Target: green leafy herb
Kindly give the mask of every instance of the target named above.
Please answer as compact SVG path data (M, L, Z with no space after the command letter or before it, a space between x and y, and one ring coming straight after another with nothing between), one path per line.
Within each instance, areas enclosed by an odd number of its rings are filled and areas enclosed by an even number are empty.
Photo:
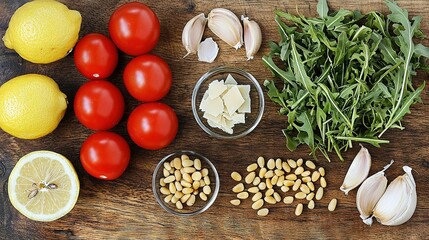
M425 86L425 82L415 89L410 79L418 69L429 70L426 61L429 56L429 48L420 44L414 44L413 38L424 38L420 28L421 17L415 17L410 21L406 10L402 9L394 2L385 1L392 14L385 16L377 12L363 13L341 9L330 14L326 0L320 0L317 5L318 18L307 18L303 16L295 16L286 12L276 11L275 20L278 26L281 39L278 43L270 42L271 53L262 59L264 64L278 80L266 80L264 84L272 101L280 105L280 115L287 115L287 125L283 132L286 139L286 147L292 151L302 144L308 145L314 158L318 150L329 161L329 152L335 152L342 161L341 153L351 147L353 142L362 142L378 146L389 142L380 138L388 128L403 128L400 121L409 112L412 105L420 100L420 94Z

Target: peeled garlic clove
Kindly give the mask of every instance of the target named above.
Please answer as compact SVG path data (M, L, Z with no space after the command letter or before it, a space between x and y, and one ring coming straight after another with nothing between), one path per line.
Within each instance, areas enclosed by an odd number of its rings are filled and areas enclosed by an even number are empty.
M261 30L259 26L255 21L251 20L247 17L242 16L241 18L243 22L244 30L244 43L246 52L247 60L253 59L254 55L258 52L262 42L262 34Z
M207 38L202 42L200 44L198 50L198 60L201 61L211 63L214 61L218 54L219 49L217 43L211 38Z
M232 47L236 49L240 48L243 43L243 30L240 22L238 18L234 13L227 9L221 8L214 8L208 15L208 26L212 32L222 40Z
M412 175L412 168L404 165L403 169L406 173L403 175L398 177L390 183L385 192L381 198L378 202L374 210L373 216L382 224L391 226L403 224L411 218L415 210L417 202L416 185L414 179Z
M388 169L393 163L393 159L389 164L384 167L384 169L373 175L365 180L359 188L357 193L356 200L357 208L364 223L368 225L372 225L372 217L370 217L377 203L384 193L386 189L387 185L387 179L384 174L384 171Z
M342 190L347 196L349 191L355 188L361 184L366 178L368 176L371 164L371 157L368 150L364 147L361 144L361 149L356 156L353 161L349 168L344 180L344 182L340 188L341 192Z
M187 50L187 54L183 57L185 57L192 53L196 53L197 51L202 38L207 21L203 12L190 20L188 21L183 30L182 35L182 43L186 50Z

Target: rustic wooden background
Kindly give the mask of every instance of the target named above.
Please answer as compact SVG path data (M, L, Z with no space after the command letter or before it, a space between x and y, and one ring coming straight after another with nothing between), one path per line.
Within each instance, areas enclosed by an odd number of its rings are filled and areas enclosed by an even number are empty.
M0 239L134 239L138 238L159 239L185 238L276 239L428 239L429 173L429 104L428 87L422 92L423 104L413 106L411 115L404 120L405 131L391 130L384 136L392 142L379 149L368 146L373 158L371 174L379 170L392 159L397 160L386 174L390 181L403 173L402 166L407 164L413 168L417 185L418 202L416 211L412 219L402 226L392 227L383 226L377 223L370 227L361 222L355 204L356 191L352 191L348 197L338 190L350 163L358 149L357 145L345 155L347 161L343 163L336 159L331 163L323 161L317 164L326 167L328 187L324 197L313 211L306 210L299 218L294 215L294 205L276 204L267 217L258 217L250 207L251 199L236 208L228 202L235 197L231 190L234 183L230 176L232 168L244 173L245 167L259 156L289 158L308 158L306 146L293 153L286 150L281 130L285 125L286 119L278 115L276 106L266 98L266 111L260 124L249 136L236 140L218 140L209 136L199 128L193 117L191 109L191 93L197 79L206 71L217 65L237 66L251 72L261 83L271 75L262 65L260 58L268 52L267 41L279 39L272 10L280 9L309 16L316 15L316 0L292 0L288 1L268 0L229 1L225 0L213 1L172 0L168 1L150 0L144 2L156 12L161 22L161 40L153 52L161 56L170 64L174 79L170 93L162 101L174 107L180 120L180 130L174 142L164 149L157 151L142 150L132 143L126 132L126 117L139 102L131 98L124 88L121 76L125 66L132 58L121 53L119 66L110 80L120 88L126 99L126 112L122 121L113 130L126 138L132 147L132 157L128 170L116 181L102 181L89 176L84 170L79 160L79 149L86 137L92 133L78 122L70 105L64 118L57 129L50 135L36 140L20 140L0 131ZM49 223L34 222L19 214L10 203L7 191L7 179L16 161L29 151L47 149L66 155L73 163L81 181L81 192L76 206L69 214L57 221ZM158 161L165 155L180 149L188 149L202 153L212 160L218 169L221 179L220 193L214 205L206 212L200 215L186 218L174 216L164 211L156 202L151 189L151 175ZM232 10L238 15L245 14L259 22L263 32L263 45L255 60L246 62L244 48L235 51L219 40L220 54L214 64L199 63L194 55L182 60L185 51L181 43L181 32L186 22L198 13L207 13L215 7L224 7ZM0 84L20 74L37 73L48 75L56 80L72 102L77 89L87 80L75 69L71 55L59 61L46 65L32 64L22 59L0 42ZM92 0L84 1L61 0L70 8L81 12L83 20L80 36L93 32L108 34L108 20L114 9L126 1L111 0L101 1ZM376 10L386 13L387 9L382 0L329 0L329 6L333 9L345 8L365 11ZM423 15L422 27L425 34L429 36L429 4L427 0L400 0L399 5L408 9L411 16ZM0 36L4 35L11 15L26 0L0 1ZM336 212L327 212L327 203L334 196L339 202ZM420 73L415 82L420 83L428 78L428 74ZM207 29L205 36L214 36Z

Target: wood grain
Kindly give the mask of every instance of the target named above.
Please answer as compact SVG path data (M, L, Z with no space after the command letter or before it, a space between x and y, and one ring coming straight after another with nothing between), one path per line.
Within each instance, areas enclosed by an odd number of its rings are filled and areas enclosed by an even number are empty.
M309 16L315 16L317 0L293 0L289 1L271 0L225 1L179 0L162 1L150 0L145 2L157 13L161 23L161 40L153 52L166 60L172 68L174 82L170 93L162 101L172 106L177 112L180 123L180 130L174 142L164 149L157 151L142 150L132 143L126 132L126 118L139 103L126 92L121 77L125 65L131 60L130 56L120 54L120 64L110 80L120 88L126 99L126 111L123 120L113 130L126 138L132 147L132 159L124 175L114 181L103 181L92 178L84 170L79 160L79 150L82 143L92 132L81 125L77 120L70 105L62 122L52 134L37 140L20 140L0 131L0 239L185 239L189 238L270 239L428 239L429 171L429 118L429 99L427 87L422 94L423 104L416 104L403 122L405 131L391 130L384 137L392 142L379 149L368 146L374 160L370 174L377 172L392 159L396 161L386 174L390 181L402 173L402 165L408 165L414 169L418 198L417 208L412 220L398 227L388 227L375 223L370 228L361 222L355 204L356 190L345 196L339 189L350 162L358 150L357 146L345 154L346 161L342 163L336 159L331 163L321 161L316 164L326 167L328 187L324 197L312 211L307 210L299 217L294 216L294 206L278 204L270 208L270 214L266 217L258 217L252 208L250 199L237 207L228 202L235 197L231 190L235 182L229 177L232 170L236 170L244 174L246 166L261 156L268 158L308 158L308 149L302 146L296 152L288 152L281 131L287 121L277 113L278 107L266 98L266 111L260 124L249 136L236 140L220 140L210 137L200 129L194 120L191 109L191 92L198 78L206 71L218 65L234 66L249 71L261 82L271 76L259 59L268 52L268 40L277 40L278 36L273 16L273 9L280 9ZM10 203L7 191L7 179L17 160L26 153L41 149L47 149L66 155L73 163L81 181L81 192L76 206L69 214L57 221L49 223L40 223L29 220L15 210ZM219 172L221 180L220 194L212 207L206 212L197 216L184 218L171 215L163 210L156 202L151 189L151 177L156 164L163 156L180 149L194 150L203 154L213 161ZM263 45L254 61L246 61L244 47L236 51L219 40L220 53L214 64L199 63L194 55L183 59L185 51L181 43L182 28L189 19L201 12L207 13L215 7L226 7L238 15L245 14L260 23L263 33ZM56 80L71 102L77 89L87 80L75 69L71 55L57 62L45 65L29 63L0 43L0 84L20 74L37 73L48 75ZM85 1L62 0L68 7L81 12L83 19L80 37L91 32L98 32L108 35L107 27L110 14L125 1L110 0L102 1L91 0ZM329 7L334 8L360 9L364 12L376 10L386 13L387 9L382 0L329 0ZM429 36L429 3L425 0L400 0L399 5L408 9L411 17L417 15L423 16L422 29ZM27 1L21 0L0 2L0 35L3 36L14 11ZM336 212L327 212L327 204L334 196L339 202ZM415 79L417 84L428 78L428 74L420 73ZM205 37L214 36L207 29Z

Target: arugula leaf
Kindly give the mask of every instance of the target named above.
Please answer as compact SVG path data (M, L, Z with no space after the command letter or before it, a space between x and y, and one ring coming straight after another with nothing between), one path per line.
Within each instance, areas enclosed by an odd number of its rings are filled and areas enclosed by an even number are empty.
M329 7L328 9L327 1L325 0L320 0L317 5L317 11L321 19L322 18L326 18L328 15Z

